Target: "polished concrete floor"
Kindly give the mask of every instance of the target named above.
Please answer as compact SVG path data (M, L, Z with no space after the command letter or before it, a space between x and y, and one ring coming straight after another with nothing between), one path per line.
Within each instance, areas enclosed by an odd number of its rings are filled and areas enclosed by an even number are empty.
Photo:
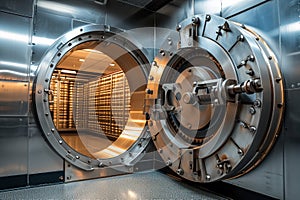
M99 179L62 184L37 187L0 192L0 199L4 200L72 200L124 200L183 200L203 200L226 199L219 196L207 192L182 182L176 179L159 172L145 172L141 173L137 173L132 175L125 175Z

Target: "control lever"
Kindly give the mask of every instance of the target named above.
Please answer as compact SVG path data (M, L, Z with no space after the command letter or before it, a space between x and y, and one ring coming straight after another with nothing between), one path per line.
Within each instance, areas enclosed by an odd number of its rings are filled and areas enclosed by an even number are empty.
M228 79L225 80L221 79L213 79L215 80L202 81L198 82L194 82L193 89L192 93L188 92L183 95L183 99L185 103L193 104L197 100L201 104L209 104L213 103L218 104L226 103L222 101L235 101L236 94L246 93L247 94L252 94L261 92L264 89L261 87L261 83L259 79L254 79L248 80L239 84L237 84L236 80Z

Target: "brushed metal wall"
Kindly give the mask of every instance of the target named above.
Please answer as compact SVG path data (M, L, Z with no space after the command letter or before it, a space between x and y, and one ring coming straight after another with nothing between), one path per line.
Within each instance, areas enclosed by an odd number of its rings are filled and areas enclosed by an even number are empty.
M16 5L17 1L5 1L1 3L0 10L0 24L1 28L0 33L0 41L1 45L0 50L0 140L1 150L0 155L3 159L0 163L0 177L13 176L18 176L21 185L27 184L27 179L26 175L28 171L28 124L29 102L29 89L30 85L28 72L30 65L31 49L30 47L32 19L32 1L20 1L18 5Z

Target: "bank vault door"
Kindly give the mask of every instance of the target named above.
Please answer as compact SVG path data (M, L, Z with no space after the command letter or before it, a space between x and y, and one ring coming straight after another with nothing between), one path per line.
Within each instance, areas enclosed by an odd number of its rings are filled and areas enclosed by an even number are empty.
M280 130L283 112L284 100L282 77L274 54L263 39L257 34L243 25L212 15L199 15L184 21L177 26L177 32L169 35L155 60L152 64L147 92L148 123L152 138L159 153L167 165L180 176L191 181L202 182L209 182L238 177L248 172L260 163L270 150Z
M141 47L128 36L117 29L106 26L86 26L74 30L61 37L48 51L40 64L34 93L37 116L46 139L55 150L66 162L65 169L76 167L75 173L66 175L67 180L88 178L132 172L134 166L144 153L150 139L150 135L145 128L144 102L149 66L147 59ZM91 173L84 173L90 171Z

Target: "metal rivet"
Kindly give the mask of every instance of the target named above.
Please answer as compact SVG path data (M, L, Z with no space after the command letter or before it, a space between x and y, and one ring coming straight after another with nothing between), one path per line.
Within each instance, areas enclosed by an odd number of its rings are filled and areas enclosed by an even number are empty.
M239 36L238 36L237 40L243 42L244 41L244 37L245 36L241 35Z
M173 161L169 160L166 162L166 166L172 166L172 162Z
M180 31L182 27L181 26L180 24L176 26L176 30L179 31Z
M206 21L210 21L211 20L211 16L210 15L206 15Z
M184 174L184 170L180 168L181 169L177 169L177 171L176 171L178 175L183 175Z
M38 94L42 94L42 90L38 90Z
M158 62L154 61L152 62L152 66L156 66L157 68L157 63Z
M165 56L166 55L164 50L161 49L159 52L162 56Z
M147 95L148 94L153 94L153 90L152 90L148 88L146 90Z
M59 144L62 144L64 142L61 140L59 140Z
M283 79L279 77L277 78L276 79L277 84L278 83Z
M78 159L81 157L77 155L76 154L75 158Z
M51 132L54 132L56 130L53 128L52 127Z
M197 17L193 17L192 20L193 25L197 25L200 24L200 19Z
M52 64L50 64L50 68L53 68L55 66Z
M242 149L238 149L238 153L241 157L244 153Z
M101 161L98 166L100 167L104 167L104 165Z
M257 107L261 107L261 103L262 104L260 100L258 99L254 101L254 106Z
M244 128L248 128L248 125L244 122L241 121L240 124L240 126Z
M254 62L255 61L255 57L252 55L251 54L248 58L249 61Z
M49 116L49 113L45 113L46 116Z
M281 103L277 104L278 109L279 108L282 108L284 106L282 105L284 104Z
M206 180L209 181L211 180L211 176L210 175L206 175Z
M256 130L257 130L255 126L251 126L249 127L250 133L254 134L255 132L256 134Z
M269 56L268 59L271 60L272 60L272 56Z
M164 151L161 149L159 149L159 153L162 153Z
M252 115L254 115L256 112L255 108L252 106L249 108L249 113Z
M49 79L45 79L45 82L49 82Z
M154 78L151 74L149 77L149 80L153 81L154 79Z

